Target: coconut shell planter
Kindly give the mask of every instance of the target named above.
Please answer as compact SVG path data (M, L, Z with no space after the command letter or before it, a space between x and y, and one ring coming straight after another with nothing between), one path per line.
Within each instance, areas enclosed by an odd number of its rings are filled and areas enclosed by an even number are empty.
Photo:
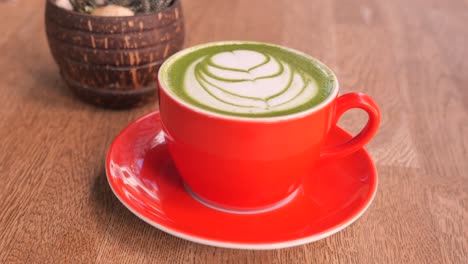
M88 102L107 107L116 108L126 108L142 104L156 97L157 85L157 74L160 66L164 60L182 48L184 41L184 24L180 0L173 0L170 6L158 12L125 16L97 16L68 10L58 6L50 0L46 1L46 28L49 45L52 55L60 69L60 73L67 85L81 98Z

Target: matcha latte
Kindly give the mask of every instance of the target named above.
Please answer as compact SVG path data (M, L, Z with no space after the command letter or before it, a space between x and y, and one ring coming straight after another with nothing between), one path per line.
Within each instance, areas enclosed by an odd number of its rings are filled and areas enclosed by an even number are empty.
M193 47L180 52L174 55L163 64L160 70L160 81L167 90L181 101L198 108L223 115L245 117L274 117L288 115L308 110L324 101L334 93L337 88L337 82L333 73L318 61L302 53L278 46L263 43L245 42L220 42Z

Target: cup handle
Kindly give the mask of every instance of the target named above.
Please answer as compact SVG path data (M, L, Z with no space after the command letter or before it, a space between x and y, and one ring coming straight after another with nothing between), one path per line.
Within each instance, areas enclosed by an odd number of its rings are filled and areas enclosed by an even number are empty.
M334 116L333 124L336 125L341 116L347 111L354 108L360 108L367 112L369 118L367 123L360 133L345 143L335 146L327 147L321 151L320 158L341 157L349 155L360 149L371 140L377 131L380 123L380 111L374 100L368 95L360 93L349 93L341 96L337 99L336 108Z

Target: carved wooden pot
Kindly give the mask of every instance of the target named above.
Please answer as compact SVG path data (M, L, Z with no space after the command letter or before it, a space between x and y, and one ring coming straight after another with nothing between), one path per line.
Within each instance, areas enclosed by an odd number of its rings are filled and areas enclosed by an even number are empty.
M93 16L70 11L58 7L49 0L46 1L46 30L51 52L60 69L60 73L67 84L78 96L86 101L102 106L116 108L132 107L146 102L155 97L157 88L156 82L158 69L165 59L182 48L184 40L184 26L182 10L180 0L175 0L170 7L158 13L144 14L126 17L107 17Z

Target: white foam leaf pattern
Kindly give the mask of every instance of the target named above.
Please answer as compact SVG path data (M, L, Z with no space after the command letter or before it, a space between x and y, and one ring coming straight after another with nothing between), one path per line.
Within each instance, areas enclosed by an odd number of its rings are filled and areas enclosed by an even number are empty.
M236 50L231 52L225 52L219 53L211 57L211 60L213 63L222 67L243 70L247 70L261 63L268 58L263 54L258 52L247 50Z
M201 58L192 63L188 68L185 77L185 88L188 95L201 104L227 112L240 113L263 113L293 108L310 100L316 95L318 90L317 83L311 78L306 78L298 70L294 70L289 64L276 58L271 55L249 50L237 50L230 52L222 52L214 55Z

